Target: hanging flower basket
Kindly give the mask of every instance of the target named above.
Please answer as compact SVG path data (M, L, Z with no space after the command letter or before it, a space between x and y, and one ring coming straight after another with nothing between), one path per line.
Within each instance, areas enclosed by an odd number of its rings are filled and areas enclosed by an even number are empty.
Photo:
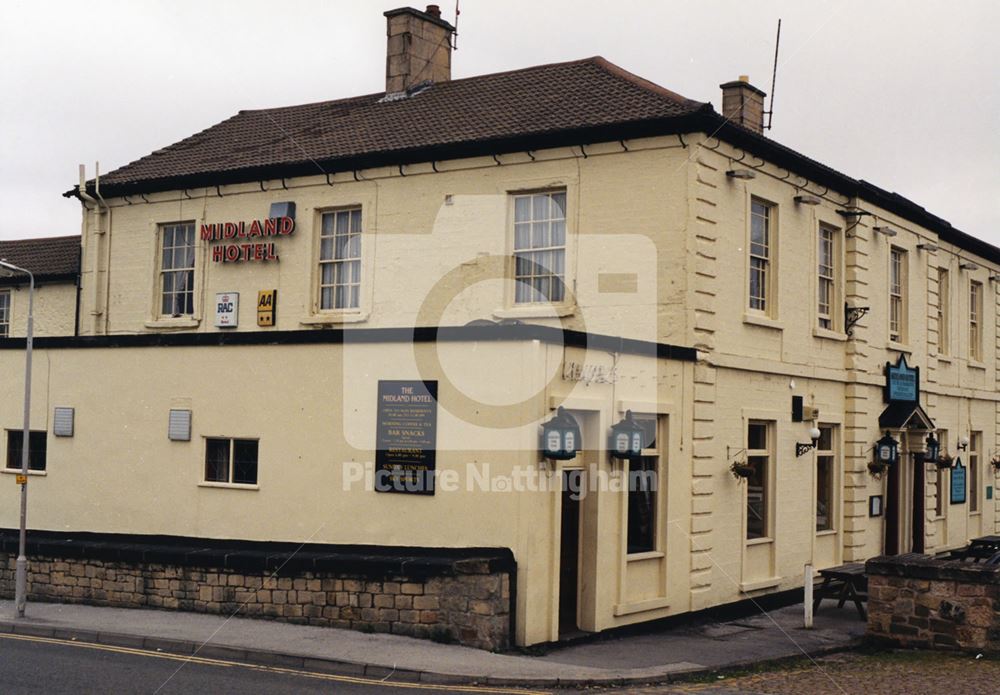
M879 480L888 468L888 464L881 462L873 462L868 462L868 468L870 475Z
M754 472L754 467L743 463L735 462L729 467L735 478L740 479L748 479Z
M954 458L950 456L946 455L942 455L937 459L933 462L937 467L939 469L947 469L953 467L954 462Z
M1000 472L1000 456L995 456L990 460L990 464L991 464L995 471Z

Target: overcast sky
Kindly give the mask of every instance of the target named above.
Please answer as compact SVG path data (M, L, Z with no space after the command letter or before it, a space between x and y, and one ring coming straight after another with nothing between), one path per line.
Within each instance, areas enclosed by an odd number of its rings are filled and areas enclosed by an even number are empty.
M962 230L1000 245L1000 4L992 0L823 2L598 0L461 0L458 52L452 57L454 78L597 55L690 98L711 102L720 111L720 83L748 73L753 83L769 93L777 19L783 19L772 138L847 174L901 193ZM78 233L79 203L60 195L77 181L77 164L86 162L90 176L98 160L104 173L225 119L240 109L281 106L376 92L384 90L385 10L400 6L391 0L85 1L4 0L0 14L0 239ZM454 2L442 2L443 18L454 21Z

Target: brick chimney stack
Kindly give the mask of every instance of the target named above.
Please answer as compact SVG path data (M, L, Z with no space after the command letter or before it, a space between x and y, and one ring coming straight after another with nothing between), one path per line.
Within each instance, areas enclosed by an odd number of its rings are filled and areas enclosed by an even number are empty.
M723 93L722 106L722 115L732 122L745 127L759 134L763 134L764 100L766 93L750 84L747 76L741 75L738 80L720 84Z
M411 8L401 8L384 12L387 23L386 94L400 93L417 84L427 81L440 82L450 80L451 49L454 27L442 19L439 5L428 5L424 12Z

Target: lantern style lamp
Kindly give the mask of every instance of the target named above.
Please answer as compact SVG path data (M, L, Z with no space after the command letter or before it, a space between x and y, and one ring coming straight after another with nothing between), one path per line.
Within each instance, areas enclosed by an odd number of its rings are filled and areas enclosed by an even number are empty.
M540 444L541 453L546 459L561 460L570 460L576 457L579 450L581 438L580 428L574 417L568 413L560 406L552 419L543 425Z
M935 438L933 433L930 433L927 437L925 441L926 446L925 459L927 461L935 463L940 459L940 442Z
M641 457L645 432L643 428L634 421L631 410L627 410L623 419L611 427L608 448L612 456L616 458L631 460Z
M890 466L896 464L898 460L898 443L887 431L884 436L876 442L875 451L876 464Z

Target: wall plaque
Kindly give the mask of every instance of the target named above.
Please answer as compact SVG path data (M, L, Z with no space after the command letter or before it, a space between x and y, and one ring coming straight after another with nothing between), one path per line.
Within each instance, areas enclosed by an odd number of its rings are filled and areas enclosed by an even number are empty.
M433 495L436 458L437 381L380 381L378 385L377 433L374 486L376 491Z
M950 492L951 504L964 504L966 501L966 468L962 463L961 458L957 458L951 472L951 481Z

